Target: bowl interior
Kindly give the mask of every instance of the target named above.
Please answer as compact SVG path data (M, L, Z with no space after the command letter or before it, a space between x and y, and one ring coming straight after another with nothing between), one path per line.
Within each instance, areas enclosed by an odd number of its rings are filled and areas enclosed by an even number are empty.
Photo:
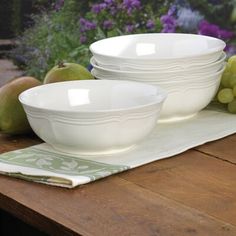
M154 104L163 101L166 96L165 92L160 88L150 85L137 82L128 81L92 80L86 80L82 81L73 81L48 84L32 88L20 94L19 98L22 103L31 107L44 109L53 111L76 112L94 112L107 111L133 109L142 106Z
M211 37L199 35L189 34L167 33L169 34L161 33L155 33L151 34L138 34L121 36L104 39L96 42L91 45L90 49L94 55L95 54L112 57L118 58L141 59L169 59L187 57L209 54L209 53L218 51L224 49L225 43L221 40Z

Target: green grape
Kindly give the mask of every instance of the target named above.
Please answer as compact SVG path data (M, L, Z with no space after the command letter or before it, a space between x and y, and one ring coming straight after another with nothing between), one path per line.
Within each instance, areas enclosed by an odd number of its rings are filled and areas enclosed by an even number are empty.
M236 111L236 99L235 99L229 103L227 107L229 112L232 113L234 113L235 115Z
M232 22L236 22L236 5L233 9L232 13L231 14L231 20Z
M220 90L217 96L219 102L224 103L229 103L234 100L233 90L229 88L225 88L221 90Z
M234 74L230 76L228 81L229 87L229 88L233 88L236 84L236 74Z
M229 65L235 61L236 61L236 55L232 55L234 56L231 56L228 60Z
M229 63L226 63L225 69L224 72L230 72L230 67Z
M213 98L212 101L218 102L218 97L217 99L218 92L224 88L222 85L221 83L217 91L217 92Z
M230 57L228 61L228 65L230 70L232 74L236 74L236 55L235 55L231 57Z
M229 82L231 75L231 73L225 70L221 78L221 83L223 87L228 88L230 87Z
M234 86L233 89L233 93L236 98L236 86Z

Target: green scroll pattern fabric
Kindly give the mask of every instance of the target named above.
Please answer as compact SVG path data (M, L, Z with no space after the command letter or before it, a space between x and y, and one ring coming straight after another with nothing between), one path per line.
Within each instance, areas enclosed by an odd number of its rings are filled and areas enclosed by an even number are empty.
M32 147L27 148L9 152L0 155L0 163L3 163L16 166L22 167L26 167L31 169L47 171L51 172L52 176L25 175L20 172L14 173L7 173L15 177L22 178L38 182L47 182L49 179L52 185L55 181L55 185L66 182L70 183L70 176L77 177L81 176L88 177L92 181L120 172L127 170L130 167L121 165L112 165L83 159L75 157L69 157L63 154L54 153ZM67 178L57 177L53 176L53 173L61 175L68 176L68 181Z

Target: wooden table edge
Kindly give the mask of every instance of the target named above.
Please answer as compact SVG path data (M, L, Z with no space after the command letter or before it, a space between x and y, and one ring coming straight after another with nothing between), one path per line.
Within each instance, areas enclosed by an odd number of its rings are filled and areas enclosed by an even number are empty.
M14 199L7 196L1 193L0 194L0 208L5 211L11 214L17 218L30 225L40 230L41 231L50 235L82 235L84 234L79 234L70 229L63 225L46 216L39 213L39 212L35 211ZM25 181L23 180L18 180L21 181ZM41 226L44 225L44 227Z

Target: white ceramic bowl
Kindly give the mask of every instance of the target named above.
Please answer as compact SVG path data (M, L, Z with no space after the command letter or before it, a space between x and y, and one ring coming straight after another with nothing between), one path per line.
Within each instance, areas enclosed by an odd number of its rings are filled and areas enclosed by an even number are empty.
M63 82L43 85L28 90L19 95L19 99L25 110L30 124L36 134L55 149L67 153L90 155L97 154L107 154L127 150L144 139L153 129L159 116L162 104L166 97L166 93L159 87L136 82L126 81L113 81L86 80L82 81L77 81Z
M126 68L118 65L107 67L99 64L93 56L90 60L91 65L98 71L100 71L104 73L120 73L124 74L131 75L134 73L139 74L145 73L145 75L156 73L164 74L169 73L176 74L185 74L187 73L192 74L213 73L219 70L222 66L222 65L225 61L226 57L226 53L224 51L219 59L220 60L215 61L215 62L202 65L198 66L194 66L186 68L165 69L160 68L156 69L155 67L151 68L143 66L139 67L137 66L133 68L131 67Z
M91 72L92 73L94 77L99 78L105 79L124 80L130 80L149 83L156 82L168 83L170 82L174 83L181 82L187 82L191 81L196 82L206 82L209 80L214 80L214 76L210 76L214 74L215 74L219 71L220 71L225 67L225 63L222 63L219 69L211 72L203 72L199 71L198 73L193 73L181 71L177 73L169 72L164 73L160 72L148 72L150 73L142 72L129 72L129 73L121 71L113 72L108 71L108 72L101 69L93 68Z
M107 65L116 65L123 66L132 65L145 67L145 66L158 68L185 68L194 65L203 65L207 63L215 62L219 59L226 44L222 40L211 37L191 34L169 33L151 33L147 34L137 34L113 37L98 41L90 45L90 49L97 62L104 67Z
M214 79L213 81L202 83L194 83L188 82L178 83L178 85L172 84L151 83L153 85L162 86L168 93L168 97L163 105L163 106L160 118L160 122L169 122L187 119L192 117L196 115L200 111L206 107L212 100L217 92L220 84L222 71L217 73L217 74L213 75Z
M225 68L222 68L221 70L211 75L205 76L201 82L192 80L186 81L178 81L176 82L171 80L167 81L158 81L147 82L150 84L163 87L168 93L168 96L166 100L163 105L161 112L160 120L158 121L165 122L169 122L187 119L195 115L209 104L216 93L218 89L220 84L221 76ZM144 77L142 81L143 82L147 83L146 79ZM122 79L128 80L127 76ZM96 77L99 79L104 79L101 77ZM138 78L137 81L141 81Z

